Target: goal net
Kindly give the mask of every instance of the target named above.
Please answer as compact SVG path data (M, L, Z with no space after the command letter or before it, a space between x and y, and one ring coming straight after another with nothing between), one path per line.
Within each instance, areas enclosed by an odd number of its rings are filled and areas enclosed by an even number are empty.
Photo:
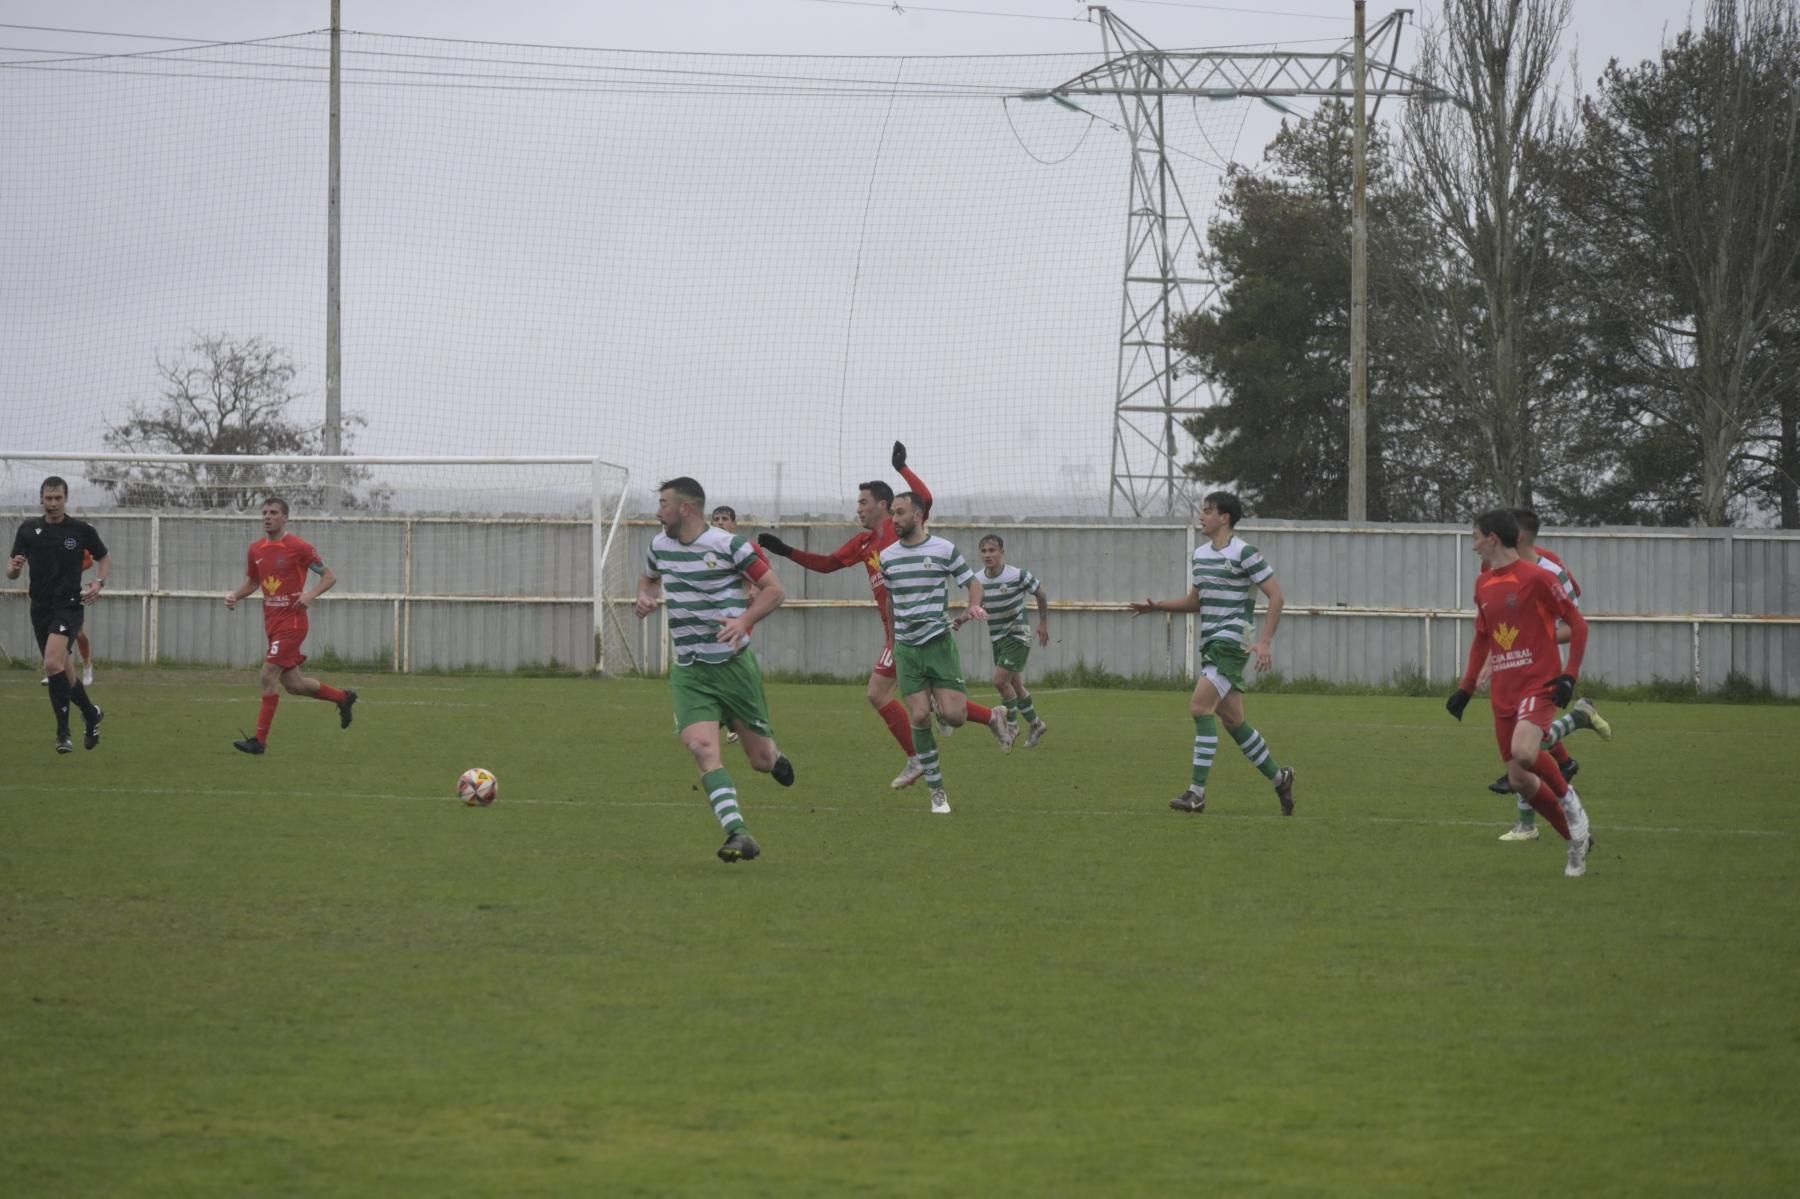
M635 571L624 548L629 472L622 466L583 455L497 458L373 456L143 456L39 452L10 457L0 450L0 512L10 528L40 512L38 493L45 478L60 477L68 484L70 514L95 522L114 559L104 606L90 628L97 656L119 662L237 664L255 661L262 651L260 620L224 609L220 599L244 580L248 545L262 535L261 509L271 496L288 502L290 531L316 545L339 579L323 605L307 649L315 656L381 670L532 669L625 672L635 669L639 635L629 614ZM23 580L1 590L0 644L17 659L33 648Z
M785 513L844 513L863 479L891 479L889 445L904 439L945 514L1071 515L1105 510L1122 346L1165 331L1122 328L1134 151L1118 96L1049 101L1043 92L1098 65L1094 54L902 59L698 55L505 45L350 33L342 35L342 391L347 453L528 455L599 445L632 472L631 512L648 512L655 479L689 474L756 522ZM326 386L327 34L316 32L239 44L122 43L120 56L45 52L0 64L0 102L8 111L0 200L7 214L9 319L0 326L0 393L9 397L7 441L18 448L275 454L289 448L249 437L236 409L196 430L179 407L238 370L277 411L295 452L318 452ZM1173 189L1203 231L1251 105L1172 96L1159 110ZM1197 248L1186 244L1172 271L1195 275Z

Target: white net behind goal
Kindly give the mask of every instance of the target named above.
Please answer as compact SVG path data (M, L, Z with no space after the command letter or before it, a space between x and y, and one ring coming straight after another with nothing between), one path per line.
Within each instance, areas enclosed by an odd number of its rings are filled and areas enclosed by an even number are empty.
M1132 156L1117 102L1097 96L1076 107L1031 97L1097 64L1096 54L944 59L849 59L661 54L465 43L348 33L344 36L342 382L355 453L526 455L597 445L632 469L642 512L656 478L688 473L748 514L846 510L859 480L886 477L890 442L905 439L945 512L1070 514L1106 506ZM0 200L8 213L9 290L24 300L0 330L0 390L21 403L5 434L15 448L242 449L115 440L133 413L157 412L185 352L207 341L234 347L256 338L291 357L287 417L315 438L324 413L326 35L314 33L244 45L183 47L125 58L5 65L0 90L7 112ZM1245 116L1246 104L1171 99L1163 116L1175 186L1204 225Z

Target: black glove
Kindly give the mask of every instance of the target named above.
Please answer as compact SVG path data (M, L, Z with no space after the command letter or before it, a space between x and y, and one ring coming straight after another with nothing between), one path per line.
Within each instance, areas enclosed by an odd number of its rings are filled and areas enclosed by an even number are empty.
M792 549L784 541L774 534L764 532L758 535L757 541L760 546L769 551L783 557L791 557Z
M895 470L902 470L906 467L907 453L904 444L897 440L894 444L891 457L891 462Z
M1446 701L1445 708L1459 723L1462 719L1464 711L1471 698L1471 692L1458 688Z
M1573 697L1576 685L1574 677L1568 674L1562 674L1555 678L1552 685L1552 695L1553 701L1558 708L1566 708L1570 703Z

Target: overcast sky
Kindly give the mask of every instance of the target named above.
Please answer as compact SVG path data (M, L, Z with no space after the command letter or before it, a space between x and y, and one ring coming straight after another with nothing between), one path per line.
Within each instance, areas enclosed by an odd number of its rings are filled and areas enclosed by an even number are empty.
M342 0L344 28L380 33L667 51L873 55L1018 54L1092 50L1098 37L1085 17L1088 6L1068 0L942 0L928 5L893 5L876 0L521 0ZM205 39L251 38L328 26L330 0L58 0L0 0L0 16L5 22ZM1216 4L1171 0L1117 0L1111 7L1153 41L1164 46L1207 46L1348 36L1354 7L1350 0L1245 0ZM1571 38L1590 79L1610 56L1633 60L1654 55L1665 32L1685 27L1692 7L1688 0L1576 0ZM1370 24L1405 6L1426 21L1438 10L1437 0L1405 5L1374 2L1367 9ZM26 46L94 45L89 41L13 32L8 43Z
M717 492L767 508L778 485L787 511L833 506L884 465L887 443L904 436L940 488L998 515L1005 495L1035 494L1015 512L1073 511L1105 500L1117 363L1126 163L1120 132L1103 120L1001 97L1065 79L1096 62L1101 39L1084 6L1063 0L946 0L918 6L844 0L647 0L640 2L344 0L342 21L363 64L469 72L485 85L348 88L345 103L344 403L369 419L357 448L382 453L598 452L625 460L639 478L695 472ZM0 199L10 216L0 240L11 270L0 331L0 403L11 448L98 448L101 430L155 391L154 361L196 330L267 336L295 353L310 413L323 393L320 39L296 38L267 49L222 51L240 82L203 74L147 76L119 58L94 71L0 70ZM328 26L328 0L0 0L0 61L77 54L187 54L180 43L243 42ZM1329 50L1351 31L1349 0L1275 0L1270 4L1119 0L1114 10L1164 48L1275 43ZM1566 55L1578 51L1584 88L1609 58L1644 59L1690 17L1685 0L1578 0ZM1207 159L1255 163L1279 116L1259 106L1194 104L1170 124L1199 224L1209 217ZM746 77L869 79L869 93L853 96L508 90L496 81L568 72L640 80L673 70L712 86L727 71ZM399 37L661 52L654 56L401 42ZM827 64L701 55L846 55Z

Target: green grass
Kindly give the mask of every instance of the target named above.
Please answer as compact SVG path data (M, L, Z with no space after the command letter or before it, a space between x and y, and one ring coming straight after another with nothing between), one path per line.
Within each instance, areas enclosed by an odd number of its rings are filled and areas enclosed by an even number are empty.
M773 686L773 714L800 781L785 792L729 755L763 859L727 868L711 856L720 836L670 728L665 686L646 680L348 677L365 695L348 733L325 704L284 699L266 758L235 755L228 743L257 710L251 674L103 674L94 694L110 713L101 749L58 759L36 678L10 671L0 679L9 782L0 810L0 1193L15 1195L1342 1195L1780 1193L1800 1174L1800 888L1795 885L1800 741L1784 708L1619 704L1614 742L1573 741L1599 845L1588 878L1564 880L1560 843L1498 844L1511 808L1483 788L1499 769L1485 714L1452 724L1436 699L1252 695L1250 714L1299 775L1297 815L1283 820L1266 785L1228 745L1200 818L1165 809L1186 780L1191 726L1178 693L1040 690L1049 738L1006 757L975 727L942 743L954 817L930 817L923 791L889 792L899 758L857 687ZM458 805L452 784L470 764L495 769L503 795L490 810Z

